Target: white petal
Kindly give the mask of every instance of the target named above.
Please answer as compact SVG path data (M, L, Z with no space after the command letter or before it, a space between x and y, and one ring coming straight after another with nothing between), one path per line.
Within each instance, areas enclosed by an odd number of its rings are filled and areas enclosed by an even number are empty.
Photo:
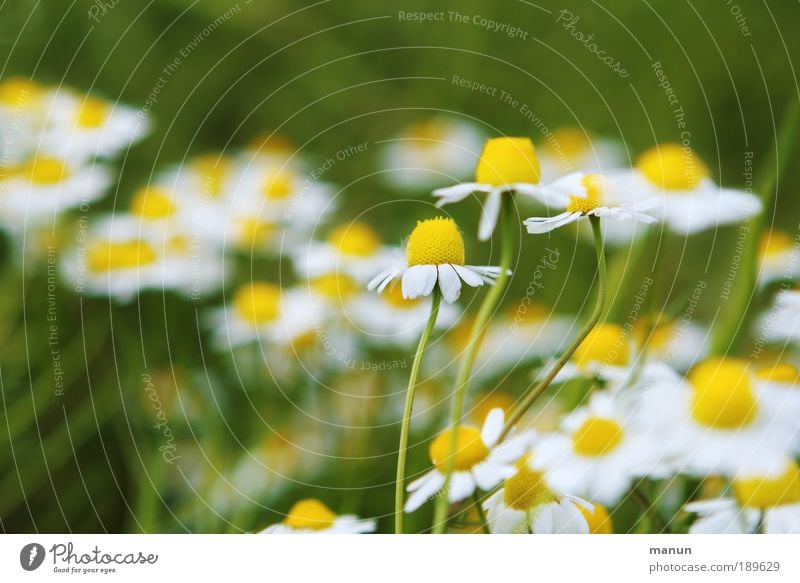
M473 192L486 191L487 187L478 183L464 183L449 187L434 189L433 196L440 199L436 204L440 207L449 204L461 201Z
M524 221L528 232L532 234L543 234L570 223L578 220L582 215L582 213L576 212L566 212L550 217L535 217L529 218Z
M444 299L448 303L453 303L457 301L461 292L461 280L454 267L448 264L443 264L438 266L438 283Z
M488 196L484 205L481 216L479 226L479 239L485 241L490 238L495 228L497 223L502 202L502 193L498 190L493 190Z
M482 430L481 437L485 445L490 448L494 445L502 432L504 421L504 414L503 409L498 407L491 410L486 417Z
M402 294L405 299L416 299L417 297L430 295L437 281L437 270L436 266L430 265L416 265L407 269L403 275L402 284Z
M407 500L404 509L407 514L416 510L437 493L443 487L446 477L437 471L430 472L428 480L418 487Z
M467 472L457 472L452 473L449 487L448 498L449 502L454 503L465 499L473 494L475 490L475 484L471 475Z
M367 285L367 289L371 291L375 290L379 285L386 283L386 280L391 279L391 277L394 272L394 268L390 268L383 271L373 278Z
M453 265L453 267L464 282L471 287L480 287L484 282L480 275L474 272L471 268L467 266Z

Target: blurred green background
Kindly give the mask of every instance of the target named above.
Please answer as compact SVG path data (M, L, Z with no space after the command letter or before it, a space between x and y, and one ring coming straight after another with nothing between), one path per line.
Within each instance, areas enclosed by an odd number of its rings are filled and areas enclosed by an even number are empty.
M431 199L420 192L417 202L401 202L378 178L378 143L419 117L444 111L474 119L488 132L530 136L539 144L542 133L520 111L491 96L467 91L452 84L453 75L498 87L528 106L548 127L575 126L622 142L631 158L654 143L681 139L673 111L651 65L659 60L683 108L692 143L724 185L744 187L745 154L752 151L756 176L767 172L777 124L790 101L799 99L795 61L800 55L800 6L796 1L728 2L653 1L563 2L484 1L383 3L335 0L310 4L280 0L241 0L76 2L18 0L0 5L1 76L26 75L44 83L69 85L141 108L162 84L149 108L154 130L123 159L118 187L101 204L108 209L126 206L133 190L160 169L206 151L241 147L262 133L276 131L289 138L312 165L351 145L368 142L368 151L337 164L325 178L343 188L340 217L348 220L361 213L395 243L408 233L416 218L432 215ZM241 504L221 513L236 526L212 515L213 501L199 502L179 475L156 478L176 485L163 501L152 494L151 476L145 473L149 420L140 419L142 371L162 371L166 387L194 378L196 402L181 405L197 414L186 433L223 458L250 438L259 417L237 393L240 383L252 392L260 377L237 379L225 357L201 354L195 305L162 294L146 294L136 303L120 308L102 300L79 300L64 289L57 300L66 384L64 397L51 399L53 378L45 315L46 263L20 270L9 247L4 258L0 314L2 415L0 419L0 513L3 531L248 530L276 519L296 497L316 493L341 510L379 517L389 512L394 456L354 462L343 472L344 459L265 508ZM663 285L678 295L700 270L713 288L729 266L737 228L731 227L687 240L668 240L673 275ZM586 301L587 276L593 273L592 249L575 244L573 234L556 235L574 256L570 276L545 292L560 311L576 310ZM766 223L797 231L800 166L791 162L779 184L776 208L767 210ZM631 73L623 80L556 20L563 9L578 17L573 29L594 36L595 43ZM476 24L447 21L449 10L519 26L527 38L510 38ZM392 452L396 425L369 432L352 430L347 440L374 440L376 451ZM466 233L476 230L477 206L451 208ZM546 243L525 241L517 271L538 260ZM445 22L402 22L398 12L445 12ZM472 245L470 263L490 262L491 247ZM718 293L710 291L700 309L706 317L716 312ZM252 264L253 273L269 276L275 265ZM423 447L411 463L416 471L425 466ZM348 495L349 488L363 488L361 497Z

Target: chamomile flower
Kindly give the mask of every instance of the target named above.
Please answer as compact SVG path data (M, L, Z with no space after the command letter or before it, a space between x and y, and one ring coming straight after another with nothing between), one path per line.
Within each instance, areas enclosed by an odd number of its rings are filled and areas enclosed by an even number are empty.
M12 230L20 225L52 222L55 217L63 212L98 199L109 186L111 182L111 176L107 169L100 165L84 165L48 154L43 152L20 162L9 171L1 186L4 196L0 210L3 222Z
M462 120L441 117L437 117L412 123L401 133L386 143L382 158L384 172L382 176L393 186L404 189L422 189L435 187L454 179L459 180L466 178L473 170L483 142L483 136L473 124Z
M800 243L782 231L772 230L762 234L759 244L759 264L758 281L761 286L777 281L800 279Z
M633 368L636 346L630 335L622 326L611 323L600 323L593 328L575 351L571 359L559 372L555 380L561 382L574 377L582 376L587 377L596 376L602 378L620 378Z
M763 524L763 534L800 534L800 469L794 460L784 460L778 467L778 471L767 474L736 477L732 483L733 497L698 501L686 505L685 510L699 515L688 531L693 534L748 534L756 532L760 524Z
M503 429L504 415L502 409L491 410L481 429L471 425L459 425L456 432L456 446L454 460L449 457L453 436L452 429L443 430L430 444L429 455L434 467L420 478L409 484L407 489L410 494L405 505L405 512L413 512L440 492L446 481L445 473L451 462L453 467L447 496L450 503L458 502L471 496L477 488L488 491L516 472L515 464L526 452L535 436L529 432L513 436L498 444L498 440Z
M420 221L412 232L407 242L405 260L395 259L393 266L380 273L369 282L368 290L376 289L380 294L393 280L400 279L403 298L412 299L430 295L438 284L445 302L454 303L460 295L463 282L472 287L479 287L485 283L492 284L501 273L500 267L465 265L465 252L463 238L455 222L450 218L439 217L432 219Z
M558 493L548 482L545 472L532 466L530 462L531 456L525 456L516 465L517 469L515 473L504 480L502 488L490 496L484 504L489 528L492 534L590 534L590 529L586 515L593 516L594 508L592 504L578 497Z
M625 162L625 156L623 150L618 143L612 140L591 136L582 129L575 127L563 127L553 131L543 143L539 150L543 180L548 182L581 169L590 172L603 172L622 167Z
M485 144L475 171L475 182L471 182L434 190L433 195L438 198L437 207L458 202L475 192L485 193L487 197L483 207L479 225L479 240L488 240L496 227L501 207L502 196L508 196L514 193L533 194L534 186L540 182L540 166L533 143L527 138L506 137L489 139Z
M373 520L365 520L353 515L337 515L329 508L318 500L309 498L298 501L292 507L282 522L268 527L259 532L263 534L357 534L374 532L377 523Z
M674 232L683 235L691 234L720 225L735 223L757 214L762 210L759 198L747 192L723 188L714 183L708 167L691 148L674 143L655 145L639 156L634 170L616 177L617 182L625 185L621 188L632 196L655 196L658 202L651 211Z
M370 226L362 221L337 225L330 233L325 241L308 243L308 246L301 246L295 252L295 263L298 269L305 277L312 278L334 273L343 273L365 284L382 266L392 261L393 250L384 246L378 233Z
M616 186L612 180L600 174L588 174L584 172L575 172L559 179L551 184L534 189L534 194L549 207L564 210L560 214L548 217L532 217L523 221L529 233L536 234L546 233L563 226L592 216L617 221L638 221L644 223L653 223L657 220L647 212L656 201L651 198L634 198L624 195Z
M799 429L796 421L800 413L800 402L788 393L756 377L745 362L727 358L714 358L700 364L690 371L686 382L667 381L653 384L642 392L639 411L640 422L652 428L661 435L660 441L665 455L674 461L678 470L690 474L703 476L713 474L728 476L758 473L770 468L788 452L797 449Z
M774 299L774 303L766 313L762 315L757 327L757 333L767 341L775 343L800 343L800 286L789 290L781 289Z
M664 473L667 468L660 468L652 436L638 426L628 401L618 396L602 392L596 392L591 395L588 405L575 410L564 418L559 432L543 437L538 446L532 462L534 467L547 469L548 481L560 491L569 492L606 505L616 504L631 486L637 477L650 473Z
M268 345L291 346L295 343L304 344L307 337L313 333L321 305L315 304L303 290L297 289L285 290L269 282L257 281L243 285L236 290L228 305L213 312L210 321L214 328L215 344L221 348L231 348L248 344L258 341Z
M147 133L149 125L147 118L132 108L119 103L113 103L95 96L79 94L70 90L59 89L51 93L47 107L47 124L42 136L43 142L63 155L84 160L99 157L107 158L115 156L138 141Z
M29 153L32 149L36 148L44 121L43 104L44 87L33 80L21 77L11 77L0 82L0 132L4 136L0 147L1 159L12 164Z

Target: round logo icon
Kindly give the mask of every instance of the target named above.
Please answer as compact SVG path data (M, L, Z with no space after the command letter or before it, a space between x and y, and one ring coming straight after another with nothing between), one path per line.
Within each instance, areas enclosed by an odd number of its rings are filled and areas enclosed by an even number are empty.
M37 543L30 543L25 545L20 552L20 563L23 569L27 571L33 571L40 567L44 560L46 553L44 547Z

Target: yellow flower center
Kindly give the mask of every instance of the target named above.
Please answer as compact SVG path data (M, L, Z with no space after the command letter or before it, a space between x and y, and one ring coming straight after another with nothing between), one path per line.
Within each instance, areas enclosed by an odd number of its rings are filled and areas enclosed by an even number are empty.
M476 169L476 179L477 183L501 186L517 183L538 183L540 179L540 164L532 142L529 138L509 137L490 139L486 142Z
M578 508L588 523L590 534L613 534L613 522L606 508L602 505L593 502L594 510L590 511L582 505L578 504Z
M409 266L420 265L436 265L447 264L464 265L465 253L463 238L456 224L452 219L441 217L418 222L408 239L406 251L407 255L407 262Z
M159 186L153 186L140 188L134 195L131 205L131 211L132 213L145 219L153 220L166 218L172 215L175 209L169 191Z
M409 126L404 137L421 141L414 146L424 148L440 146L440 143L445 137L448 125L445 121L438 119L431 119L418 122Z
M109 105L104 101L96 97L86 96L80 106L76 118L77 125L84 128L96 128L101 126L107 118L109 109Z
M287 171L281 171L279 172L273 172L268 174L264 182L263 189L263 194L267 199L276 200L282 200L288 198L294 191L293 187L295 178L291 172Z
M333 230L328 237L328 242L336 248L343 254L358 257L368 257L375 253L379 248L381 244L381 239L372 227L364 223L358 222L340 225Z
M239 239L242 244L247 244L252 245L258 243L262 243L275 231L276 227L275 223L258 219L254 217L239 220Z
M514 510L525 511L535 508L540 505L554 501L557 497L548 487L542 472L532 469L528 463L529 459L527 456L517 463L517 472L505 480L503 498L506 505Z
M573 355L573 360L578 367L585 368L593 363L600 363L605 365L622 366L628 364L630 356L630 348L622 328L615 324L600 324L594 328L580 345Z
M422 298L412 299L407 299L403 297L401 283L393 282L386 288L381 296L388 304L395 308L402 309L409 309L418 306L423 301Z
M569 212L579 212L585 214L604 205L603 186L603 181L601 176L596 174L587 174L582 180L582 184L586 192L586 196L571 195L566 210Z
M471 412L469 417L482 424L490 412L496 408L500 408L504 411L509 411L513 409L516 403L516 399L507 393L499 390L494 390L489 393L481 395L478 399L478 402Z
M281 297L281 288L271 283L253 283L241 287L236 293L233 300L233 306L236 313L247 322L254 324L261 324L275 320L279 313Z
M624 431L620 424L611 419L600 417L591 417L585 421L572 437L573 449L577 454L587 456L600 456L612 452L623 440Z
M287 526L297 529L323 530L331 527L334 523L337 515L321 502L315 499L305 499L297 502L293 505L283 522Z
M225 181L229 173L230 167L230 161L215 154L204 154L197 157L192 161L191 166L198 175L201 181L203 193L216 197L220 196L224 190Z
M556 155L560 152L568 160L574 160L585 152L589 151L591 144L585 132L578 128L568 127L555 130L552 135L552 143L548 142Z
M467 471L485 459L489 454L489 450L481 439L481 431L474 426L460 425L456 433L456 446L453 464L454 471ZM439 434L432 442L429 449L430 458L436 467L442 472L446 471L451 459L449 456L451 447L452 429L447 429Z
M710 173L709 169L694 151L689 148L685 148L675 143L668 143L655 146L641 154L636 163L637 169L654 185L665 190L691 190L697 187L701 181L709 177Z
M91 244L87 250L87 263L91 272L106 272L125 269L130 269L154 263L157 257L154 249L148 244L140 240L122 242L100 241Z
M694 419L705 426L718 429L735 429L746 425L753 421L757 412L757 401L752 389L747 368L744 363L733 359L718 359L708 360L694 368L689 375L689 379L694 389L691 406L691 414Z
M11 77L0 84L0 104L11 107L26 109L32 105L40 96L42 92L42 88L39 84L32 80L20 77Z
M795 366L789 363L779 363L772 366L760 368L755 374L758 379L779 383L796 384L800 379L800 370Z
M327 298L337 300L351 297L360 290L359 284L350 277L343 274L331 273L315 278L311 283L312 287L319 293Z
M740 506L763 509L783 505L800 503L800 469L796 463L792 461L782 475L773 478L767 477L758 477L733 480L733 487L734 494Z
M793 239L787 234L780 231L772 230L762 235L759 244L759 255L763 260L786 252L792 249L793 245Z
M295 149L295 145L284 136L276 134L271 135L267 133L263 133L253 138L248 144L251 149L262 151L267 154L281 156L288 156L292 154Z
M31 183L41 185L55 184L64 181L69 175L69 170L62 160L56 158L43 156L38 156L21 166L21 172Z

